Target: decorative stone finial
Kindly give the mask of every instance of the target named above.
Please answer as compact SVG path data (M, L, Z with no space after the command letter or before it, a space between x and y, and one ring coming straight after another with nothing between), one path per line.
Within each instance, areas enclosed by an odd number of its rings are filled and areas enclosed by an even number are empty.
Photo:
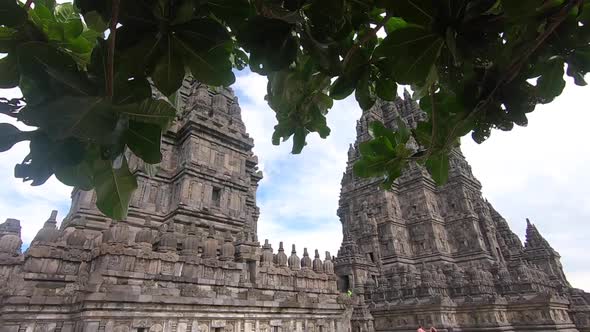
M272 265L273 261L273 252L272 247L268 240L269 239L265 239L265 243L262 247L263 250L261 258L261 265L264 266L268 266Z
M276 256L276 262L278 266L284 267L288 265L288 258L285 253L284 250L283 243L282 240L279 244L279 247L278 252Z
M296 251L295 244L293 244L292 247L292 251L291 255L288 260L288 264L292 271L293 270L298 270L301 268L300 261L299 257L297 256Z
M48 243L54 243L58 240L60 233L56 226L57 222L56 220L57 216L57 210L53 210L50 216L36 235L31 244L34 244L39 242Z
M329 252L327 250L325 253L325 259L323 267L324 267L324 272L328 274L334 274L334 265L331 259L331 256Z
M224 237L224 242L221 248L221 255L220 260L232 260L235 256L235 247L233 243L233 239L230 232L226 230Z
M318 273L320 273L324 272L324 265L321 260L320 257L319 252L316 248L313 262L313 270Z
M207 239L205 243L203 254L203 258L216 258L217 256L218 242L216 238L215 237L215 231L212 225L210 225L208 234Z
M301 260L301 268L304 269L311 269L312 267L312 261L308 253L307 248L304 248L303 258Z

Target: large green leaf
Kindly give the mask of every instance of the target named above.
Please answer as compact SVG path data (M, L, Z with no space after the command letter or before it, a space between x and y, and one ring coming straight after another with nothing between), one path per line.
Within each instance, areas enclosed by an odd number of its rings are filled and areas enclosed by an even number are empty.
M394 80L387 78L381 78L376 81L375 91L378 97L384 100L388 101L392 101L396 99L397 95L397 85Z
M100 160L96 161L94 167L94 175L95 189L97 196L96 205L103 213L113 218L120 220L126 218L130 199L134 191L137 187L137 182L135 177L129 170L126 158L121 156L123 159L120 168L114 168L110 161Z
M14 27L18 26L23 23L27 17L27 13L22 7L17 4L17 1L7 0L2 0L0 3L0 24L9 27Z
M540 76L537 81L537 91L539 95L545 103L553 100L553 99L561 94L565 86L564 73L564 63L563 59L557 58L549 61L545 67L544 65L544 70Z
M9 150L15 144L25 139L26 139L26 135L13 125L6 123L0 123L0 153Z
M30 145L30 152L24 159L22 163L16 165L14 173L16 178L21 178L25 181L32 181L31 185L35 186L42 185L54 172L56 168L73 166L79 164L84 157L84 145L76 139L70 138L60 141L53 141L41 132L37 132L31 139Z
M376 100L376 96L375 92L374 83L370 78L370 74L368 68L367 69L360 78L357 82L355 93L355 97L360 106L363 110L367 110L371 108L375 104Z
M394 31L386 37L376 51L375 57L382 59L386 69L390 71L391 76L399 83L404 84L414 84L421 83L425 81L431 69L435 64L444 42L440 36L420 27L407 27Z
M296 38L292 35L293 26L285 21L278 19L272 19L260 16L248 20L246 24L238 32L238 39L244 46L246 51L250 53L250 67L252 71L264 74L270 71L278 71L286 68L294 62L297 55L298 46Z
M206 51L200 51L196 50L189 44L175 37L174 42L175 46L183 53L184 62L190 69L193 76L199 81L203 83L215 86L229 86L235 82L235 77L232 71L229 51L227 44L221 44L213 48Z
M17 57L12 53L10 53L4 57L0 59L0 88L3 89L12 88L17 86L19 82L20 77L17 64Z
M406 22L425 26L428 25L435 20L435 14L433 5L434 1L430 0L377 0L377 5L387 9L388 13L394 16L403 18Z
M160 162L162 158L160 147L161 137L162 131L161 127L155 124L138 122L136 121L130 121L128 130L126 132L125 137L126 143L133 152L147 163L152 164L156 164Z
M156 124L165 129L169 125L176 115L176 109L166 101L149 98L138 103L129 104L115 107L115 110L120 114L128 116L132 120L147 123Z
M76 62L70 55L46 43L38 42L29 42L18 45L17 49L18 61L18 67L21 74L32 80L36 80L36 85L43 87L44 93L53 92L58 95L68 94L71 95L93 95L95 92L95 87L90 83L85 74L80 71Z
M448 153L443 151L437 154L431 156L426 162L426 166L431 175L433 179L438 185L442 185L446 183L448 179L449 165L449 158Z
M64 96L48 103L27 108L25 113L29 123L38 126L48 133L49 136L55 139L63 139L69 137L75 137L92 140L99 142L110 142L111 138L109 134L114 131L117 121L117 117L112 108L112 105L103 98L99 97L84 97Z
M158 89L165 95L169 95L177 91L180 87L185 74L185 70L182 58L182 56L178 50L173 47L172 39L167 38L161 41L165 50L164 53L160 58L155 67L151 75L152 80Z

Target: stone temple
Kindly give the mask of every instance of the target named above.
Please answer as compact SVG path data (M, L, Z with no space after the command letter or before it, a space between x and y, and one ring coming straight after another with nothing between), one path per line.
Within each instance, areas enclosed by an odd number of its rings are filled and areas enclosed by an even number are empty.
M459 150L453 151L449 184L438 188L422 167L410 167L390 190L379 189L379 180L354 178L351 166L358 157L358 144L369 138L367 124L377 119L394 128L398 117L412 127L425 116L407 94L393 103L379 102L357 122L357 142L349 149L349 160L343 179L338 215L342 223L343 241L337 256L280 246L276 252L267 241L261 245L257 238L256 188L262 177L252 150L254 141L247 135L236 96L228 89L213 89L187 78L176 100L181 113L162 141L163 160L155 175L136 157L131 157L130 164L138 176L139 187L132 198L128 218L118 222L107 218L95 208L95 193L73 190L71 210L57 228L57 214L53 211L26 251L21 253L20 222L13 218L0 225L0 332L80 331L131 332L165 331L174 332L340 332L415 331L418 325L434 326L440 331L590 331L590 294L570 286L563 272L559 255L529 221L524 245L481 194L481 186Z

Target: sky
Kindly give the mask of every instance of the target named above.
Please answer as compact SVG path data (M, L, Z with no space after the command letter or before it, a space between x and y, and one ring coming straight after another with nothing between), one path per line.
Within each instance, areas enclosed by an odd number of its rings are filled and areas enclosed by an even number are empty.
M513 231L524 240L525 218L529 217L545 237L561 255L565 272L573 286L590 291L590 243L586 239L590 232L590 160L588 142L590 115L587 110L587 95L590 89L577 87L569 81L564 93L550 105L541 106L529 116L529 125L525 128L518 127L509 132L494 131L489 140L478 146L468 136L463 139L462 149L476 176L481 181L483 194L508 221ZM362 113L352 97L336 103L328 115L328 124L333 131L325 141L313 133L301 155L291 155L291 141L278 146L271 145L271 137L276 120L265 102L266 78L246 70L238 74L234 89L239 98L244 121L256 144L254 151L259 158L259 167L265 175L259 186L257 201L261 211L258 226L259 240L269 239L276 250L280 241L284 241L287 251L295 242L300 256L306 246L313 255L313 250L326 251L336 254L342 239L341 225L336 215L342 174L346 164L348 146L356 138L355 123ZM14 165L24 158L28 150L28 143L19 143L7 152L0 153L0 221L9 218L21 219L23 243L26 247L53 209L58 210L60 221L68 212L71 189L52 178L42 186L33 187L14 177ZM13 90L0 90L0 96L13 96L19 93ZM13 123L10 118L2 116L1 120Z

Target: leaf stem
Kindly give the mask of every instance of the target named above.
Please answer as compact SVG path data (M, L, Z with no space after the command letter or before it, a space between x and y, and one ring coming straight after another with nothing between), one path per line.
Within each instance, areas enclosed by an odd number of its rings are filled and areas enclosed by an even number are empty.
M116 31L117 27L119 10L120 0L112 0L112 13L110 23L110 29L108 49L107 58L107 65L106 78L105 82L106 86L105 88L107 97L112 98L114 94L114 57L115 51Z

